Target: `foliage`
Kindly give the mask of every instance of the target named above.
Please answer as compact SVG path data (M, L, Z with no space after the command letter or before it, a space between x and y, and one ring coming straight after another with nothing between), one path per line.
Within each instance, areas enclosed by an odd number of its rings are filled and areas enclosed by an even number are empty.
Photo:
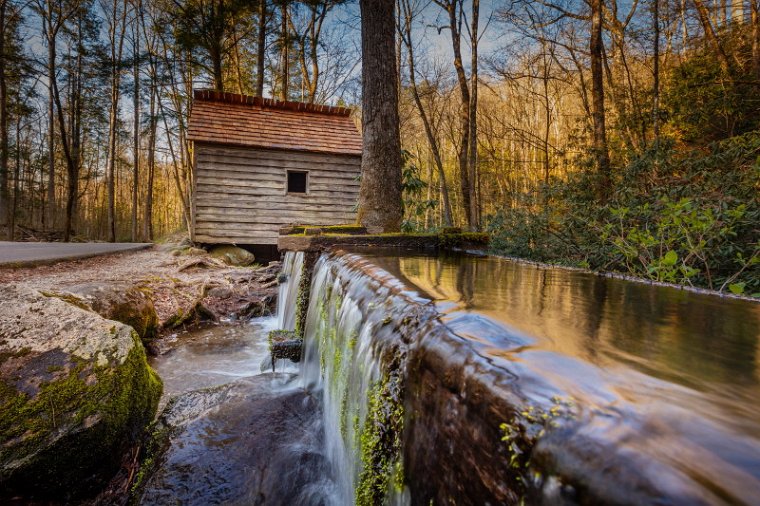
M595 187L590 175L581 173L564 181L555 181L550 188L544 189L548 205L536 213L538 203L529 203L523 207L499 211L490 218L488 228L493 237L491 247L499 253L539 260L621 272L659 281L682 283L735 293L755 294L760 291L760 205L757 192L760 187L760 132L752 132L708 145L708 152L697 148L679 152L666 143L643 154L616 174L614 191L606 205L598 205L588 189Z
M412 161L412 155L408 152L404 151L402 154L403 165L402 170L402 190L403 208L404 212L401 227L402 232L409 233L417 231L423 231L425 228L424 218L427 211L437 206L437 200L428 200L423 198L423 193L428 187L428 183L422 180L420 174L420 169Z
M720 61L713 50L703 46L671 71L663 104L670 114L669 129L685 142L702 145L709 142L726 139L732 136L744 134L760 127L760 103L757 99L757 79L751 64L744 61L751 52L751 39L744 31L745 27L734 27L720 39L726 51L736 57L728 71L721 68Z

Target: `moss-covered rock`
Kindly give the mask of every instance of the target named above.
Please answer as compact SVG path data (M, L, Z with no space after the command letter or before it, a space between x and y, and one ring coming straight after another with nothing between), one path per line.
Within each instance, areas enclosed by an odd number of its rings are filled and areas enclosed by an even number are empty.
M300 362L303 344L303 339L298 336L294 331L282 330L274 330L269 333L268 339L270 352L273 364L277 359L287 359L293 362Z
M156 336L159 325L159 321L149 289L125 283L107 283L93 282L70 287L62 292L44 292L45 295L56 297L84 309L90 309L104 318L120 322L132 327L141 339L148 340Z
M137 334L128 326L109 320L55 297L48 297L27 288L6 286L0 288L0 384L0 500L4 494L20 494L26 497L68 499L85 496L94 492L115 473L125 450L137 441L154 416L162 388L161 381L147 363L144 349Z
M246 250L233 245L220 245L210 249L210 255L215 258L221 260L227 264L233 266L248 266L254 263L255 257L253 254Z

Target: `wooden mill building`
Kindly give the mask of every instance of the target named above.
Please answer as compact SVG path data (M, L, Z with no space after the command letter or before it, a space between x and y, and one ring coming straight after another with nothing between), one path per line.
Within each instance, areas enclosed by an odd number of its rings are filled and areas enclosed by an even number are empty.
M280 227L293 224L318 225L354 223L358 197L362 140L348 109L295 102L289 102L204 90L196 90L188 126L188 138L193 144L194 178L191 238L200 243L232 243L242 245L276 245Z

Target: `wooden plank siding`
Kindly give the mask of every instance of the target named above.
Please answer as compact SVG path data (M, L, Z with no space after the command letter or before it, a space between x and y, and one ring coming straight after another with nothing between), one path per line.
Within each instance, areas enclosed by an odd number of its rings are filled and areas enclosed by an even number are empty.
M291 224L326 225L353 223L356 219L356 206L358 199L361 156L353 155L278 150L217 144L195 141L194 146L194 184L192 218L192 240L204 243L277 244L279 227ZM287 170L308 171L307 194L287 193Z

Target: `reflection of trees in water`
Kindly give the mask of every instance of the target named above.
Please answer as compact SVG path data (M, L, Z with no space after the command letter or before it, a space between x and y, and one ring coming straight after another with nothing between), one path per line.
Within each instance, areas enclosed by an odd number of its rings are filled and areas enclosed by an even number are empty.
M597 276L586 276L581 279L582 291L590 298L585 310L577 316L581 317L585 316L583 328L584 332L583 347L590 357L595 358L598 356L600 349L600 333L605 319L608 290L607 279Z
M639 358L636 367L662 378L696 387L700 384L715 382L737 385L757 385L760 381L757 374L757 349L760 336L760 312L753 304L690 293L670 288L649 286L617 280L607 280L609 291L605 337L614 348Z
M409 275L412 271L405 263L412 260L420 283L466 310L485 312L537 336L544 335L554 340L565 353L579 353L587 360L598 362L601 357L622 362L646 374L694 387L712 382L749 386L754 390L760 382L758 358L760 335L760 307L751 303L695 294L683 291L556 269L544 269L488 258L458 257L431 257L402 260L402 269Z
M465 309L472 309L475 289L475 280L477 272L477 260L470 258L462 258L459 262L456 274L456 289L460 295L460 301Z

